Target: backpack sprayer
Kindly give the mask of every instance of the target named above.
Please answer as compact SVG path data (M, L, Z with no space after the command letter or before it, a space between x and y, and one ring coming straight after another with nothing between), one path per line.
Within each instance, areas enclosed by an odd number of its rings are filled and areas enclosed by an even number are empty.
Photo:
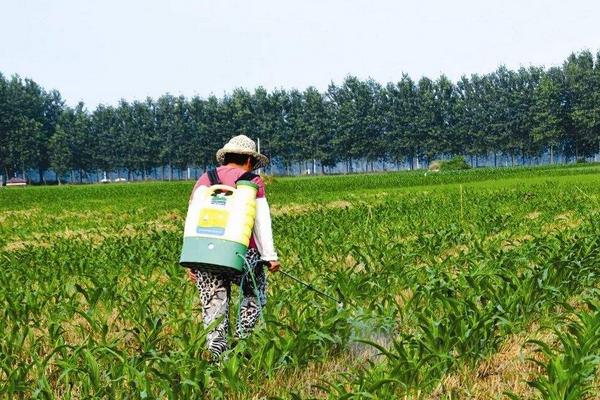
M247 252L256 212L256 197L258 185L250 181L257 176L249 172L243 174L236 182L236 187L222 184L215 170L211 170L208 174L212 186L201 186L194 191L188 210L185 223L183 245L180 258L180 266L227 275L239 276L245 272L245 256Z

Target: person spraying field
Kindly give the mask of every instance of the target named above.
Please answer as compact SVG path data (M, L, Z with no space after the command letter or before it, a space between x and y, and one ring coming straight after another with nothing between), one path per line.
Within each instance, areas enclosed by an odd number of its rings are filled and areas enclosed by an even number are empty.
M218 358L228 347L227 340L229 325L229 301L232 283L239 285L242 296L237 324L236 335L242 338L247 336L254 328L266 303L267 278L264 270L265 264L270 272L278 272L280 265L273 241L270 212L263 180L251 172L269 164L268 158L256 151L255 142L243 134L234 137L215 154L220 167L202 175L194 186L187 215L180 264L189 268L189 274L198 289L202 305L204 326L208 327L221 320L207 336L207 346L214 358Z

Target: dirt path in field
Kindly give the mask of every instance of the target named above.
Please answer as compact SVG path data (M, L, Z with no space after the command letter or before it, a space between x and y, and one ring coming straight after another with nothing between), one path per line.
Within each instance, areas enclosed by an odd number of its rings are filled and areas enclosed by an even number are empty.
M111 227L103 227L88 229L66 229L49 233L45 232L34 232L28 235L28 239L23 239L11 241L6 244L2 250L8 252L23 250L32 247L43 248L47 248L51 247L61 240L68 240L92 243L92 247L96 247L102 244L104 240L111 238L133 237L146 235L151 232L174 232L182 229L183 223L183 216L175 211L169 211L158 218L140 223L133 223L127 224L118 230Z
M26 238L20 238L7 242L1 250L7 252L20 251L31 247L46 248L51 247L59 240L72 240L84 242L91 242L95 248L108 238L133 237L147 234L151 232L173 232L182 231L186 216L180 210L170 210L154 219L142 222L132 222L118 229L111 227L102 227L86 229L67 229L51 232L33 232ZM321 204L292 204L281 206L274 205L271 209L273 216L289 216L302 215L336 209L350 209L357 206L353 202L339 200ZM542 226L540 233L549 234L577 228L581 225L582 220L576 216L574 212L568 211L555 216L553 221ZM501 239L501 246L505 251L526 243L535 237L530 234L511 236L506 231L486 238L485 242L490 243ZM24 218L31 219L41 211L35 209L28 211L3 212L0 216L0 221L10 218ZM460 255L470 250L463 245L459 245L441 253L438 257L442 260ZM84 213L77 213L66 211L56 218L98 218L98 216ZM539 218L539 214L535 211L524 217L533 220ZM112 215L111 220L119 220L118 216Z
M150 232L173 232L182 231L186 216L178 210L170 210L157 218L147 221L127 224L118 230L113 227L102 227L86 229L67 229L51 232L33 232L26 238L21 238L7 242L2 250L8 252L20 251L31 247L46 248L52 247L59 240L72 240L84 242L91 242L94 248L108 238L133 237L146 234ZM271 210L273 216L285 216L307 214L324 210L353 208L353 204L347 201L334 201L325 204L313 205L294 204L283 206L273 206ZM30 218L35 215L39 214L40 210L33 209L29 211L8 211L0 214L0 222L12 218ZM83 219L96 218L102 218L102 214L66 211L54 218L59 220L77 218ZM111 215L111 220L118 220L119 216Z
M282 205L280 206L276 205L271 207L271 211L272 215L277 216L300 215L304 214L308 214L319 211L323 210L338 209L348 209L354 206L351 202L342 200L338 200L318 205L312 204L294 204Z

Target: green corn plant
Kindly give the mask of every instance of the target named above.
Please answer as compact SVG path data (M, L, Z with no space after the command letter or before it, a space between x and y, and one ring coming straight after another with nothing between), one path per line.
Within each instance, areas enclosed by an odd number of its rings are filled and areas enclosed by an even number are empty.
M573 318L566 321L564 330L555 329L554 332L561 346L558 350L548 344L538 340L528 341L538 347L537 351L543 355L543 360L533 358L529 359L543 368L545 374L528 383L540 393L544 399L559 399L566 400L587 398L594 390L594 380L597 367L600 362L600 310L596 304L590 304L591 311L578 311Z

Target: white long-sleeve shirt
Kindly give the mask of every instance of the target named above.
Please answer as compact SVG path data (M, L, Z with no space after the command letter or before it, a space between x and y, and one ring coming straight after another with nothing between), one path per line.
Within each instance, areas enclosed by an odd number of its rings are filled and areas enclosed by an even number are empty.
M275 249L274 244L272 230L271 218L269 206L266 198L258 198L256 201L256 211L255 222L253 230L253 233L257 248L263 261L275 261L279 259Z

